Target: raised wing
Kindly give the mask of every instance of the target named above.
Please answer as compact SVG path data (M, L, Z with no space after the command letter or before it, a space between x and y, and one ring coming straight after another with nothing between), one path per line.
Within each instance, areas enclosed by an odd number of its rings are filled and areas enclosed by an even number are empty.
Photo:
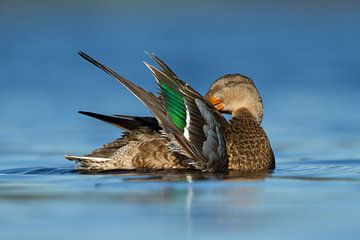
M204 100L202 96L184 82L178 78L170 68L154 54L150 55L160 66L164 70L161 71L147 64L146 65L151 71L158 82L161 92L161 98L157 97L126 79L111 69L82 52L78 52L80 56L92 63L110 75L123 85L143 102L154 115L157 121L166 135L171 140L170 146L173 150L185 155L190 159L188 163L201 170L210 171L215 171L227 169L227 163L225 141L221 129L221 124L227 124L226 120Z

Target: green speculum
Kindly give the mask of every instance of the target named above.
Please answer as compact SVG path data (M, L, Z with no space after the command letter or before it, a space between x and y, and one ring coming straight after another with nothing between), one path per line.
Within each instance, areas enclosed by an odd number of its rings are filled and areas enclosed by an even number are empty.
M168 117L175 126L182 131L183 131L186 125L186 110L184 100L182 96L177 92L166 85L160 82L160 86L163 93L166 108Z

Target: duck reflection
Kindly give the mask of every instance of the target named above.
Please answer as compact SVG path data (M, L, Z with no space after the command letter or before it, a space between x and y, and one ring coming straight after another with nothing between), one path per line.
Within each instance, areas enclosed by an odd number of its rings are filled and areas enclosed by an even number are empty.
M150 182L154 181L175 182L189 182L205 180L212 180L235 181L256 181L263 180L271 175L272 171L258 172L229 171L217 173L202 172L195 170L161 170L157 171L149 170L144 170L128 171L124 170L108 171L90 171L78 170L77 173L88 174L103 174L107 175L120 176L124 181L129 182Z
M207 221L210 227L213 225L220 229L248 229L255 226L258 221L263 217L259 206L264 204L262 196L263 189L264 184L262 182L272 173L247 173L234 171L221 173L204 173L197 171L135 171L128 171L114 172L104 172L106 179L111 179L112 183L107 186L106 181L101 181L103 185L98 187L105 189L109 188L111 193L107 192L114 200L120 203L124 203L129 206L133 214L142 216L145 218L151 218L154 222L161 222L165 219L178 227L182 228L182 232L187 234L189 239L196 235Z

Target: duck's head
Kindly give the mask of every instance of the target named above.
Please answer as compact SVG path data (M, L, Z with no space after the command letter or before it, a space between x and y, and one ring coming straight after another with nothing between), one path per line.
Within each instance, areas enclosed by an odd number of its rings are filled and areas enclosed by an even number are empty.
M259 93L251 79L243 75L239 74L226 74L218 79L212 84L210 89L206 95L205 94L205 99L213 105L219 112L231 114L235 117L243 108L247 109L255 118L261 124L263 113L263 109L262 100Z

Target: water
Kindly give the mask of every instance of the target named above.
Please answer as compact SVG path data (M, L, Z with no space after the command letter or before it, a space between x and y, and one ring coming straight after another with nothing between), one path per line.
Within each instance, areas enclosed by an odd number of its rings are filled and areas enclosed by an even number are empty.
M359 4L355 1L325 1L294 3L281 2L263 3L259 1L244 2L180 2L176 3L140 1L136 3L110 1L105 3L64 1L60 4L43 1L11 2L2 1L0 9L1 36L0 41L0 219L1 239L128 238L166 239L233 239L241 237L245 239L357 239L360 233L357 219L360 213L360 115L358 111L359 95L360 25ZM85 153L117 137L119 132L112 127L77 114L78 109L97 112L147 115L148 111L129 93L106 75L77 56L76 50L82 50L97 58L145 88L156 91L151 75L140 62L148 59L143 50L153 51L165 60L175 72L202 93L206 92L211 81L225 73L238 72L251 76L262 94L265 106L264 126L272 143L277 161L277 170L266 176L251 176L233 172L228 175L204 174L193 172L118 172L91 174L75 172L73 164L63 159L65 153Z

